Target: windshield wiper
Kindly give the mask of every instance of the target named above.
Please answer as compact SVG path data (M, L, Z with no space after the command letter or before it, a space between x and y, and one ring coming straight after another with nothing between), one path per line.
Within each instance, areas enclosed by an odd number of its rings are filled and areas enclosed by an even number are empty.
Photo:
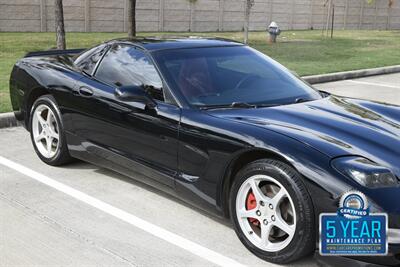
M269 107L273 107L283 105L280 103L281 104L277 103L273 103L275 104L260 104L255 106L258 108Z
M235 108L253 108L257 106L253 105L252 105L248 103L244 102L235 102L231 103L230 107Z
M295 98L295 103L301 103L311 101L310 99L302 98L297 98L296 100Z
M233 102L230 104L212 105L210 105L200 106L200 109L211 109L228 108L254 108L257 106L244 102Z

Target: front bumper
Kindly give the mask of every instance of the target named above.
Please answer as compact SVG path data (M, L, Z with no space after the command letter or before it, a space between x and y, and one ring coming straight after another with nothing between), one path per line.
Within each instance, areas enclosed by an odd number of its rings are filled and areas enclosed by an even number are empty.
M376 261L372 261L372 262L386 265L391 266L400 266L400 229L396 229L390 228L389 227L388 234L389 252L387 256L383 256L381 260L379 257L376 257Z
M354 261L354 265L363 266L372 266L376 265L381 266L400 266L400 229L389 228L387 233L388 238L389 248L388 255L384 256L370 256L354 257L348 258Z
M388 232L389 254L385 256L363 256L357 257L321 256L317 251L314 257L317 262L324 266L346 267L350 266L365 267L388 266L400 266L400 229L396 229L390 228Z
M388 233L388 241L389 245L399 245L400 247L400 229L397 229L389 228Z
M400 229L396 229L390 228L389 227L388 234L389 252L387 256L383 256L381 260L379 260L379 257L375 257L379 264L382 264L392 266L400 266Z

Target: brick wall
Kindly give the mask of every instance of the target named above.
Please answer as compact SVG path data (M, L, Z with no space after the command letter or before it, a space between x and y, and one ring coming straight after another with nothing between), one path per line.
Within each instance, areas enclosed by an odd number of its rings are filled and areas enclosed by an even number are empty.
M137 0L137 25L138 31L233 31L242 30L243 26L245 0L197 0L194 4L186 0ZM320 29L326 25L326 21L328 8L323 6L325 0L255 0L255 4L252 9L250 23L250 30L265 30L266 26L274 19L283 29ZM126 0L64 0L64 11L66 30L71 31L118 32L127 30ZM371 4L367 4L366 0L334 0L335 10L335 28L358 29L400 29L400 0L395 0L395 4L389 9L387 0L376 0ZM0 31L24 31L37 32L54 31L54 0L0 0Z

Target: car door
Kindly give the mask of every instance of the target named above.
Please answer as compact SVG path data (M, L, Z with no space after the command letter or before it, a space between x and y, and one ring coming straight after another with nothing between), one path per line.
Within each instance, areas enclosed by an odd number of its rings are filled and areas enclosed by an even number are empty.
M150 57L140 48L127 44L114 44L108 51L93 74L83 77L78 83L76 89L77 93L76 100L78 109L74 120L74 134L82 140L80 144L86 152L95 157L95 161L103 160L112 163L109 167L124 171L129 170L142 173L159 182L173 187L177 168L178 129L180 117L180 110L170 98L166 97L165 90L161 79ZM116 88L131 85L142 85L153 98L157 105L153 108L145 107L133 102L123 102L117 99L114 93Z

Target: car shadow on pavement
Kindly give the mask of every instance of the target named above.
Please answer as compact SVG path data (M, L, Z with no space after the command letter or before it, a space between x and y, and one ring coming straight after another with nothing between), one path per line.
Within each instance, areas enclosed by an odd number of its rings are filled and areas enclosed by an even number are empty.
M109 177L111 179L117 179L126 183L128 183L150 192L156 194L165 198L171 200L192 210L194 210L200 214L209 218L216 222L232 228L230 221L227 219L218 217L218 216L189 204L179 198L174 196L154 187L147 184L137 179L131 178L117 172L88 163L81 161L77 161L66 165L58 167L68 170L68 169L83 170L92 170L96 173ZM143 179L150 179L138 173L133 173L131 174L139 177L143 176Z
M59 167L68 170L91 170L96 173L106 176L110 179L115 179L133 185L167 199L192 210L199 214L228 227L232 229L232 226L229 220L224 218L219 217L213 213L207 212L184 201L155 187L146 184L140 181L118 173L114 171L81 161L78 161ZM379 265L364 264L365 263L341 257L323 257L319 255L318 250L315 253L297 262L287 265L280 265L283 266L291 266L296 267L305 266L309 266L310 262L315 262L319 266L348 267L349 265L359 267L374 267ZM142 174L138 174L139 177Z

